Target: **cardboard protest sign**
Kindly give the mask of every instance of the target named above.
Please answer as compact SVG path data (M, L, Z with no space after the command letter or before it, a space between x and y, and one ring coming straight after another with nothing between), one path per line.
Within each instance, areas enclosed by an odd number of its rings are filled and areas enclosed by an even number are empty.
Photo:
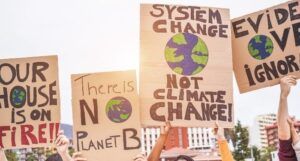
M153 4L141 4L141 27L140 31L141 39L140 46L141 50L140 61L140 101L142 124L145 126L156 126L161 125L166 121L172 121L173 126L204 127L213 126L217 119L223 127L233 127L232 73L231 40L229 9L201 7L195 6L184 6Z
M18 58L12 59L4 59L0 60L0 139L0 147L5 149L48 146L52 145L59 129L60 115L60 106L58 76L58 67L57 56L45 56L41 57Z
M300 74L299 70L300 40L300 0L293 0L277 6L234 19L232 21L233 57L234 71L240 92L243 93L270 86L278 84L281 77L292 74L299 78Z
M135 71L122 71L118 72L97 73L85 74L80 74L72 75L72 92L74 136L74 145L77 150L82 152L85 158L90 161L106 160L107 161L132 160L134 156L138 154L141 146L140 133L140 122L136 81Z

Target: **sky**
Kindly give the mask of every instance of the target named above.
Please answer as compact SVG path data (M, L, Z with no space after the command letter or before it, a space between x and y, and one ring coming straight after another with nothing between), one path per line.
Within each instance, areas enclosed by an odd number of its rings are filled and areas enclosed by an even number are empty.
M61 103L61 119L63 123L72 124L71 89L70 74L83 73L137 69L139 64L139 3L161 3L230 8L231 19L237 17L285 2L282 0L158 0L126 0L56 0L0 0L0 58L9 58L35 56L50 55L54 54L58 55L59 61L59 79ZM234 78L234 96L235 118L239 120L246 125L251 125L255 117L260 114L273 113L277 112L279 93L279 86L270 87L240 95ZM300 117L300 84L292 90L289 100L290 114Z

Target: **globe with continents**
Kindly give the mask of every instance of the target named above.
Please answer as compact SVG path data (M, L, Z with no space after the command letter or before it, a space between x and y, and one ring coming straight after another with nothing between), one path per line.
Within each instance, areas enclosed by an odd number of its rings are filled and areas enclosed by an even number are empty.
M165 59L169 67L175 72L179 74L187 76L194 75L199 73L203 70L206 65L208 61L208 49L204 41L197 36L193 34L187 33L179 33L175 35L167 42L165 49Z
M250 41L248 45L248 49L251 56L256 59L261 60L265 59L271 55L273 51L273 44L272 40L268 37L264 35L255 35Z
M127 120L128 120L131 115L132 111L132 107L130 103L126 98L122 97L115 97L111 99L110 99L106 105L106 114L109 119L113 122L117 123L121 123Z
M24 90L23 91L21 87L14 87L14 88L11 95L12 101L12 105L15 107L21 107L24 103L26 98L26 94Z

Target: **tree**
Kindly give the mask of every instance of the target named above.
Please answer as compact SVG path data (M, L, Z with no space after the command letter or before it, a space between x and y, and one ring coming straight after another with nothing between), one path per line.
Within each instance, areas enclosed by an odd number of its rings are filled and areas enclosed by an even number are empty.
M251 156L250 148L248 147L249 141L249 133L247 128L242 127L241 123L242 122L238 121L234 128L232 135L232 140L234 148L234 150L233 155L235 160L242 161Z
M271 161L272 160L271 153L271 152L276 151L276 148L272 146L273 147L267 147L261 150L262 152L262 154L261 161Z
M8 161L18 161L17 155L15 151L14 153L12 150L6 150L5 153L6 157Z
M256 146L252 146L253 158L254 156L255 161L261 161L261 152Z
M34 154L34 153L29 152L27 153L26 154L26 161L37 161L38 159Z

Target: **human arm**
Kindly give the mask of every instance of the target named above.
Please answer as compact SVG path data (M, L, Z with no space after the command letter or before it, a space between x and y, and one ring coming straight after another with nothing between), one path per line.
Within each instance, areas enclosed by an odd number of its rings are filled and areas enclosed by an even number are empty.
M288 123L290 127L292 140L293 141L293 145L297 144L300 140L300 137L297 133L295 126L295 119L294 117L290 117L289 119L288 117Z
M287 121L289 117L288 111L288 107L287 98L290 92L291 86L295 86L297 82L296 81L296 77L291 75L283 77L280 81L280 89L281 89L279 105L277 116L278 128L278 136L280 140L287 140L291 138L291 130L289 125Z
M7 160L4 150L0 148L0 161L7 161Z
M87 159L83 157L82 153L80 152L75 152L72 157L72 161L87 161Z
M159 137L157 141L148 158L148 161L159 161L161 152L163 149L163 148L168 136L168 134L171 128L171 126L170 122L166 122L166 125L163 127L161 127L161 132Z
M69 145L70 144L68 138L65 136L63 131L59 131L58 135L55 141L55 145L58 153L61 157L63 161L73 161L71 156L70 156L68 151Z
M221 156L222 160L223 161L234 161L231 151L230 152L229 147L226 139L224 135L224 128L220 128L219 124L218 123L217 121L216 123L216 127L214 129L214 133L216 137L218 143Z

